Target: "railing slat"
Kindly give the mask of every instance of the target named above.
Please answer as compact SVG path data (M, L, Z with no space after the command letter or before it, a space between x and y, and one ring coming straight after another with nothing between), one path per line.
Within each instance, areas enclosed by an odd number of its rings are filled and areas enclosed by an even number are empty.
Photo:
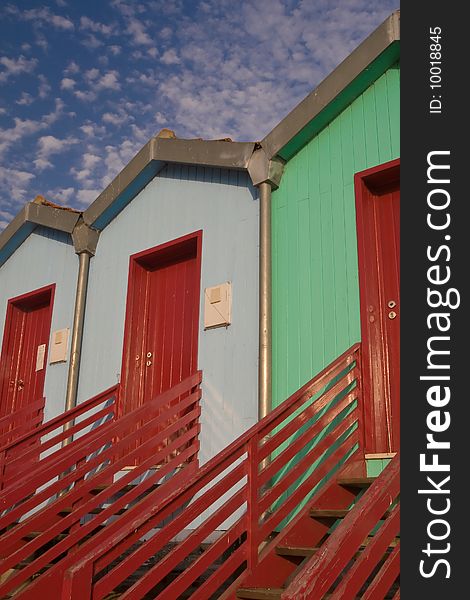
M355 422L357 418L357 412L355 410L347 416L332 430L306 453L304 457L297 461L295 465L289 468L288 472L270 488L268 492L263 495L259 502L259 508L260 512L264 512L292 485L300 478L303 473L307 472L311 465L331 447L334 445L334 442L349 430ZM289 463L286 460L284 467Z
M397 455L359 500L343 520L341 528L337 528L319 550L307 562L303 570L291 583L287 589L282 595L282 600L294 600L307 597L322 597L330 588L336 579L344 570L357 551L363 541L376 524L380 521L398 495L400 486L399 475L399 455Z
M382 600L386 595L400 573L400 544L398 543L379 571L370 585L363 595L363 600Z
M212 505L220 500L235 483L247 476L247 483L205 519L186 540L181 542L121 596L136 600L163 580L177 563L187 558L201 540L214 532L221 517L235 517L237 508L246 502L247 510L239 521L241 545L196 592L195 598L205 599L226 583L227 579L241 565L256 564L259 544L271 533L276 525L290 514L313 488L350 456L359 440L359 429L356 425L360 411L352 406L360 389L360 345L356 344L262 420L207 463L182 486L161 500L156 492L149 493L126 518L111 524L94 538L95 548L88 550L84 547L81 560L69 568L67 578L82 576L83 569L92 562L95 576L150 531L173 515L172 519L94 585L93 599L99 600L118 585L144 561L158 552ZM203 554L164 590L167 595L183 593L209 567L220 558L230 538L226 536ZM274 486L274 491L265 491L262 487L272 475L294 458L293 452L310 445L313 437L323 434L333 419L343 414L349 407L351 411L308 450L308 455ZM309 428L293 441L294 451L284 450L259 475L259 467L270 454L308 421L318 415L316 426ZM276 501L281 504L260 527L259 519L263 508L268 508ZM285 499L279 499L289 486L305 476L304 481ZM328 455L323 456L339 435L341 440L337 448ZM321 457L321 464L310 473L310 466ZM310 398L318 392L321 396L312 402ZM293 414L303 408L302 415L298 418ZM261 439L268 440L259 447Z
M308 428L297 438L289 443L287 447L281 451L259 475L260 485L264 485L270 478L299 453L302 449L325 429L340 414L356 400L352 392L344 398L327 413L320 418L316 423ZM309 410L307 414L301 412L297 425L297 430L301 429L304 424L312 418Z
M355 560L354 564L349 570L331 596L330 600L341 600L346 592L354 598L377 564L378 558L384 555L391 542L399 532L400 526L400 510L399 505L396 505L391 514L380 528L374 535L373 539L369 542L359 557Z
M356 429L325 461L321 463L305 481L297 487L295 491L290 496L265 522L260 528L260 536L262 540L269 535L276 527L280 523L302 502L309 490L311 490L325 478L334 466L338 464L341 459L354 448L358 441L358 434Z
M20 518L62 489L75 485L64 494L35 512L5 533L2 538L2 551L9 554L1 563L4 571L13 567L56 538L57 534L69 529L70 533L0 585L0 595L11 591L48 564L73 548L73 553L68 555L35 580L33 584L63 572L65 566L78 559L83 546L76 545L123 507L139 498L157 482L173 472L175 468L196 457L199 447L200 388L201 372L198 372L143 406L115 422L99 422L113 408L102 409L67 431L66 436L94 422L101 423L96 430L85 433L54 455L47 456L38 463L37 473L24 477L0 494L3 503L8 507L7 501L18 498L52 479L47 488L29 497L3 517L0 522ZM119 497L89 521L80 526L81 518L119 492L143 472L159 463L163 465L154 474ZM134 458L140 462L137 467L98 493L91 492L96 486L109 481L110 477ZM161 485L169 495L174 489L173 480L183 479L177 474ZM143 436L145 441L126 455L121 450ZM94 408L108 399L102 394L86 404ZM20 542L26 533L39 530L40 534L28 542ZM72 506L71 514L57 518L66 506ZM63 423L63 418L41 429L43 435L45 430ZM108 465L96 472L96 468L106 460ZM138 421L144 423L139 429L131 426ZM54 480L57 475L66 472L62 479ZM68 580L72 590L74 581ZM165 499L165 492L161 492L160 497ZM70 420L70 411L66 418Z

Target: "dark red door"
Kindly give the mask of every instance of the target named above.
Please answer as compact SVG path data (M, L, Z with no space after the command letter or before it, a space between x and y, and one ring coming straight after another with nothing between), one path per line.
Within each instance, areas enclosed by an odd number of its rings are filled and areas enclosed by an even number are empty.
M0 365L0 416L11 414L20 409L43 398L47 354L50 334L54 286L48 286L8 301Z
M363 349L365 453L388 453L398 451L400 435L400 315L399 292L400 264L399 245L400 200L399 160L357 174L355 178L361 314L361 329Z
M121 410L125 413L138 407L179 382L197 369L201 244L201 231L131 257L128 290L121 392Z

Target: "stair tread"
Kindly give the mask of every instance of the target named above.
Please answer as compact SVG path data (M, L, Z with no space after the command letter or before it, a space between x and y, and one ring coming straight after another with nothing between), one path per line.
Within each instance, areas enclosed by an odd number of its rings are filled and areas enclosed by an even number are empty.
M349 509L310 509L310 517L321 518L343 518L349 513Z
M133 484L132 483L124 486L116 492L113 493L114 496L117 493L122 493L122 492L126 493L136 488L141 483ZM102 484L94 487L91 491L92 494L96 495L104 491L109 488L111 484ZM159 484L154 484L148 488L144 493L149 493L160 487Z
M311 547L305 546L277 546L275 550L278 555L283 556L291 556L306 557L311 556L321 548L321 546L315 546ZM374 539L373 536L369 536L361 545L361 548L364 548ZM395 539L391 541L388 547L393 549L397 544L399 539L395 538Z
M337 477L337 483L342 486L347 487L365 488L371 485L376 479L376 477Z
M239 588L236 593L237 598L240 598L248 600L273 600L280 599L282 592L285 591L284 588Z
M70 507L67 507L63 509L57 513L62 516L65 516L70 514L76 509L74 509ZM96 515L101 513L106 509L101 507L97 507L86 512L86 514L92 514ZM123 508L114 512L113 511L113 515L120 515L124 514L127 510L126 508Z
M305 557L313 555L320 547L314 547L292 546L277 546L275 550L278 555L283 556L294 556Z

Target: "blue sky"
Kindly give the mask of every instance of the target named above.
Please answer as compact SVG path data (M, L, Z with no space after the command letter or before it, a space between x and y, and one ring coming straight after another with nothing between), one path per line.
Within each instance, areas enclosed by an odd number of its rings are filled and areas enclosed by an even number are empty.
M7 0L0 5L0 230L4 228L25 203L41 193L49 200L84 210L149 138L165 127L175 130L177 137L213 139L227 137L240 141L261 139L384 19L397 7L397 0L119 0L51 0L47 1Z

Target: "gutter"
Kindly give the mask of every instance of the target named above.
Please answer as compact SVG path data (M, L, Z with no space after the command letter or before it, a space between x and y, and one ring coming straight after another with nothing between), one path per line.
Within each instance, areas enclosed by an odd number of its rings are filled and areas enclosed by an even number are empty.
M81 220L73 231L72 235L75 251L79 258L79 267L77 281L71 345L69 367L66 393L65 412L75 407L77 403L77 397L81 356L83 333L90 263L91 257L95 255L97 245L99 237L99 232L89 227ZM71 421L64 425L64 432L73 427L75 422ZM72 437L65 439L62 445L66 446L72 441Z
M259 227L259 354L258 377L258 419L260 420L272 411L272 251L271 228L271 192L278 187L282 176L284 164L279 158L269 160L264 150L259 147L253 154L248 165L248 171L251 177L253 184L259 188L260 210Z

